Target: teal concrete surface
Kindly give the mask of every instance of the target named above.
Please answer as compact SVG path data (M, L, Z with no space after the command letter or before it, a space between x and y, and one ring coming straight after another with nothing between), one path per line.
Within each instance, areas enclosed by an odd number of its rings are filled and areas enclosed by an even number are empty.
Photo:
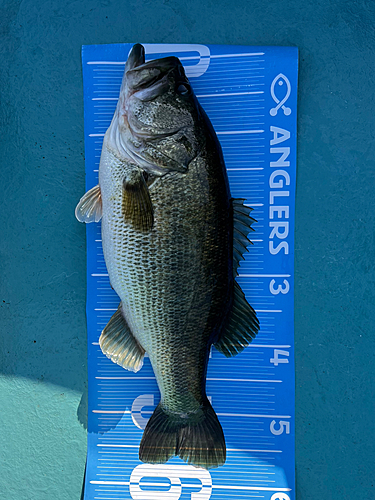
M85 228L74 219L74 208L84 189L83 101L80 52L82 44L129 42L159 42L297 46L300 50L298 162L296 213L296 289L295 296L296 394L296 463L298 500L373 500L375 496L374 356L375 348L374 198L375 4L372 0L273 0L269 1L175 0L66 0L2 0L0 4L0 85L1 153L0 186L1 199L0 278L1 331L0 372L0 498L6 500L80 500L86 453L85 415L86 411Z

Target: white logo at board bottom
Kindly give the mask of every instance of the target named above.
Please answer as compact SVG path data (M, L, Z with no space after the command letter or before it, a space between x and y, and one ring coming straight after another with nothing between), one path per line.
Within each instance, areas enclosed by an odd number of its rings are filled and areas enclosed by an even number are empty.
M130 479L129 491L132 499L137 500L155 500L168 498L168 500L179 500L184 486L180 479L186 479L199 480L202 485L189 485L188 488L196 487L200 490L191 492L191 500L209 500L212 492L212 479L210 473L205 469L196 467L189 465L159 465L143 464L136 467L131 474ZM142 481L145 478L157 478L169 479L170 487L168 491L158 489L152 490L141 490L141 480L144 486L153 486L157 487L159 484L152 481ZM165 482L159 485L165 487Z

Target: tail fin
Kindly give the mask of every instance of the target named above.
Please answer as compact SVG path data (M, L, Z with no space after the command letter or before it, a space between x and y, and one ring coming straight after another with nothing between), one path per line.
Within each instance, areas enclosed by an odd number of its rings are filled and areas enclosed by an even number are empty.
M139 450L139 457L141 461L154 464L164 463L170 458L176 455L189 464L209 469L224 465L226 457L226 446L222 428L214 410L207 399L201 408L193 414L188 415L169 413L165 411L159 402L145 429Z

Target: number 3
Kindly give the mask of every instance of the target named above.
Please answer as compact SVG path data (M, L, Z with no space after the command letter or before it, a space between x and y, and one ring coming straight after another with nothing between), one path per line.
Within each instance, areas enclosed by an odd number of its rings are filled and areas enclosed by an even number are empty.
M284 289L280 283L277 288L274 288L274 286L276 282L274 279L272 279L269 285L269 287L271 294L276 295L280 293L285 294L286 294L289 292L290 288L289 282L285 279L283 281L283 285L284 283L285 287Z

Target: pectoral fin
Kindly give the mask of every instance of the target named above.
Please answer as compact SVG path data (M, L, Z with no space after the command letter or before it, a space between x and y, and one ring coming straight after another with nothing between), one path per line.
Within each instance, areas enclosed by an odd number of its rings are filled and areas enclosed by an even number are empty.
M236 281L234 283L234 291L232 307L228 315L225 327L218 342L214 344L217 350L227 357L233 356L239 353L253 341L259 329L259 323L255 311L248 303L242 290Z
M121 302L118 309L111 318L101 334L99 340L99 344L104 354L114 362L126 369L137 373L141 368L143 364L143 359L145 351L135 338L132 333L122 313Z
M75 210L75 215L78 221L88 223L95 222L99 222L102 217L102 202L101 193L99 185L97 185L86 192L84 196L80 200Z
M129 222L136 230L143 231L148 231L152 228L154 219L153 214L153 207L148 188L142 171L138 170L133 170L123 179L123 213L125 221Z

